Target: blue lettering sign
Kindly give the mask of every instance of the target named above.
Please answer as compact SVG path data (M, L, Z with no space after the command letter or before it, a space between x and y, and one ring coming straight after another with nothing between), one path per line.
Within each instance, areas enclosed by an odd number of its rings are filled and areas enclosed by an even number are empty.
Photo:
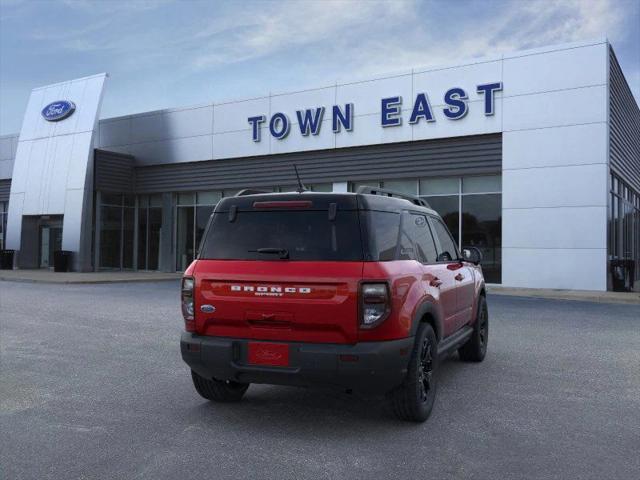
M344 114L341 110L339 106L334 105L332 109L332 129L334 133L340 132L342 126L347 131L351 131L353 128L353 104L349 103L344 105Z
M265 115L258 115L260 116L248 117L248 121L252 126L252 138L254 142L260 142L260 124L265 121Z
M303 111L299 110L296 112L301 133L304 136L308 136L309 134L318 135L319 133L325 108L323 107L317 107L313 114L311 109L307 109Z
M498 82L494 83L484 84L477 86L477 93L484 95L484 113L486 116L490 116L494 114L494 92L502 90L502 82Z
M458 120L466 116L469 110L468 96L466 91L458 86L447 90L444 96L445 107L442 111L445 117L450 120ZM320 134L325 111L328 107L320 106L295 111L301 135L306 136ZM401 126L403 121L402 104L402 96L394 96L381 99L381 110L380 123L382 127ZM427 123L435 122L436 120L427 92L416 93L408 123L412 125L419 124L422 119ZM351 102L342 106L336 105L331 106L332 133L338 133L343 130L352 131L354 124L354 106ZM490 116L495 114L495 94L503 89L502 81L476 85L479 98L484 100L484 116ZM273 137L280 140L286 138L290 131L291 124L287 115L281 111L273 114L269 120L269 131ZM267 120L264 114L247 118L251 126L253 142L261 142L261 126ZM61 108L59 104L64 102L56 102L46 107L54 113Z
M284 113L278 112L273 115L270 120L269 127L271 135L275 138L280 140L285 138L289 134L290 124L288 117Z
M381 99L381 123L382 127L398 126L402 124L402 118L399 116L401 112L400 106L402 102L402 98L398 96Z
M461 88L451 88L445 93L444 100L449 107L443 109L443 113L450 119L455 120L461 119L466 115L468 110L466 101L468 98L466 92Z
M425 93L419 93L416 98L409 122L411 124L417 124L422 117L428 122L435 122L428 99Z

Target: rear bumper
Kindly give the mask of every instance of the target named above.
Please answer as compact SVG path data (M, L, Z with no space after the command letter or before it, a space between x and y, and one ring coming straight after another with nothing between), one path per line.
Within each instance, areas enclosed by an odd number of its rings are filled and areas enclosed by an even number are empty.
M303 386L329 386L371 393L381 393L386 392L399 385L405 377L413 343L413 337L390 341L378 342L365 342L352 345L279 342L289 344L289 367L274 367L249 365L247 361L248 340L217 337L201 336L186 332L181 335L181 351L183 360L197 373L204 377L248 383L258 383Z

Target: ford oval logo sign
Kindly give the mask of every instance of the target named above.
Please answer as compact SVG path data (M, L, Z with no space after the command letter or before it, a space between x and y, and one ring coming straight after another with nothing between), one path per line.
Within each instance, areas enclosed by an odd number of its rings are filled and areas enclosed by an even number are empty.
M49 103L42 111L41 114L45 120L53 122L62 120L72 115L75 110L76 106L73 102L65 100Z

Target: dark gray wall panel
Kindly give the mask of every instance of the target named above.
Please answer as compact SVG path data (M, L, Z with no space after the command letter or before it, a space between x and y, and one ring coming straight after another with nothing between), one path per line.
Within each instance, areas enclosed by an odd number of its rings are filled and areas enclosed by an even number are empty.
M3 179L1 180L0 181L0 201L9 201L11 183L11 179Z
M611 169L636 190L640 193L640 111L612 49L610 49L610 90L609 94L610 102L609 120L610 132L610 159Z
M292 165L296 164L304 181L310 184L329 182L470 174L500 173L502 162L502 134L483 135L347 148L219 160L139 167L135 167L135 190L142 193L270 186L292 184L296 182Z
M111 192L129 193L133 192L134 184L134 167L133 169L134 156L101 150L95 150L95 165L94 172L95 184L94 186L96 190Z

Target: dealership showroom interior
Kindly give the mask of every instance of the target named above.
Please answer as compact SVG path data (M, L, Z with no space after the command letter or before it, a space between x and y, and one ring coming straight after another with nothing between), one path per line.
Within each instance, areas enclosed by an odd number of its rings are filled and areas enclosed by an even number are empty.
M442 216L459 245L481 249L486 282L511 287L607 291L640 291L640 111L609 42L605 39L497 55L469 61L452 59L449 65L288 92L274 92L259 98L229 100L102 119L100 114L103 91L109 87L110 75L103 73L33 89L18 133L0 136L0 245L4 269L52 269L57 260L64 270L87 272L108 270L182 272L195 257L208 219L219 200L247 188L279 192L296 190L295 164L308 190L323 192L351 192L364 185L421 196Z

